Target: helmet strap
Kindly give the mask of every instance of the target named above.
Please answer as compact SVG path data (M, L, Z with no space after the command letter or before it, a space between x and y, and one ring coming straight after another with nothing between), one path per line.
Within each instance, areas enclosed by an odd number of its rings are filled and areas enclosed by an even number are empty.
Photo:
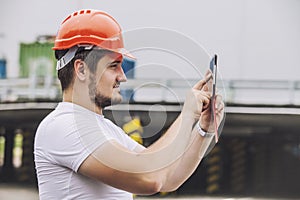
M68 51L62 58L57 61L56 69L57 71L61 69L67 65L74 57L78 48L78 46L75 46L71 47Z

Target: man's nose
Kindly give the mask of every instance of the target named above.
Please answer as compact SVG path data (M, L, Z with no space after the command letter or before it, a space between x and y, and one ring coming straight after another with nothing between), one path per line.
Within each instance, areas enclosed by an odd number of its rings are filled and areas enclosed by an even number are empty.
M119 73L117 77L117 81L120 82L126 82L127 80L127 78L122 67L119 68Z

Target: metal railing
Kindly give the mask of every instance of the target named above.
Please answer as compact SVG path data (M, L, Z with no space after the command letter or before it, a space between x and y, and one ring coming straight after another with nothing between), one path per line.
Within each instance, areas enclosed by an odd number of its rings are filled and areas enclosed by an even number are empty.
M51 100L55 100L59 98L61 94L60 89L59 82L55 79L47 77L45 78L31 77L33 78L16 78L4 79L0 79L0 102L29 101L40 99Z
M254 80L225 80L218 82L218 90L223 96L226 102L226 103L241 104L257 104L280 105L300 105L300 81L286 81ZM187 89L191 87L198 80L188 79L190 80L168 79L164 80L160 79L130 79L125 83L121 83L121 90L125 100L129 100L139 102L183 102L184 100ZM61 94L60 85L57 79L50 80L46 78L16 78L12 79L0 79L0 101L3 102L28 101L41 100L51 100L55 101L61 99Z

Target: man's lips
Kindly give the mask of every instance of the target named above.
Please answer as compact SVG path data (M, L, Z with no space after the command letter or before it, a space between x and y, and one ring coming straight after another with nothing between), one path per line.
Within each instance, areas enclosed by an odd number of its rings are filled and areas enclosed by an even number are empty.
M119 88L120 87L120 83L116 83L113 87L114 88Z

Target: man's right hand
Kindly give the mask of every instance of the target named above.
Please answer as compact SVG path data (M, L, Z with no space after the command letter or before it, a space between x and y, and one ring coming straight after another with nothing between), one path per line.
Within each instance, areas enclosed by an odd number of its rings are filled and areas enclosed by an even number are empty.
M211 71L207 72L205 77L194 85L188 92L186 98L182 111L182 117L187 117L192 118L195 120L199 120L200 117L203 110L207 108L209 105L211 94L211 92L202 90L205 85L212 75Z

